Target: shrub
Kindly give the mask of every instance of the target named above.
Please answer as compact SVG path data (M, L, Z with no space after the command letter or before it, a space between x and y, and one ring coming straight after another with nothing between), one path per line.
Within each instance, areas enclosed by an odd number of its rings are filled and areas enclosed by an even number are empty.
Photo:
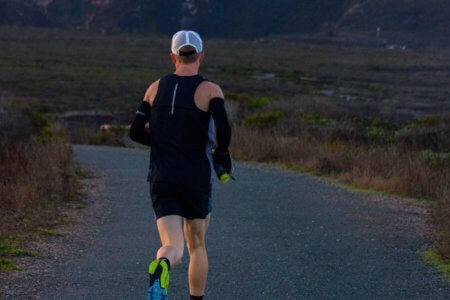
M128 126L116 125L111 125L109 129L101 129L97 130L95 134L89 138L89 143L92 144L108 145L125 146L124 139L128 134L129 130Z
M434 127L448 127L448 126L450 122L450 114L444 114L440 115L428 115L416 120L407 123L405 127L405 129L429 128Z
M225 98L228 99L236 101L242 104L251 109L255 109L262 108L266 106L271 102L270 98L266 97L253 97L245 93L244 93L225 92Z
M415 150L432 150L436 152L446 152L450 147L450 113L438 115L430 115L408 123L401 129L395 133L395 138L398 143Z
M420 156L422 160L427 166L435 168L440 166L442 167L446 164L448 165L450 162L450 153L437 153L430 150L424 150L420 152Z
M251 98L248 94L244 93L227 92L226 91L224 95L226 99L229 99L234 100L240 102L248 102Z
M262 108L266 106L270 103L270 98L266 97L254 97L256 98L251 98L248 102L249 109L250 108L255 109Z
M394 137L394 132L386 129L382 127L375 126L371 126L367 128L366 135L367 138L369 143L375 143L384 144L392 142Z
M450 178L449 164L438 167L431 167L423 161L422 157L413 152L405 153L402 149L398 149L394 146L374 147L367 145L337 141L332 142L314 135L306 135L302 134L294 138L283 138L283 132L262 130L258 128L245 126L236 128L233 139L232 152L238 159L265 160L280 162L287 165L294 166L324 175L331 175L337 178L340 182L364 188L369 188L418 198L439 199L448 192L448 183ZM430 154L433 161L437 159L434 154Z
M56 125L52 124L46 116L35 111L29 110L24 112L10 107L0 121L0 129L3 133L0 137L0 218L2 222L0 229L0 238L11 233L31 230L42 224L54 222L58 211L57 204L62 200L69 200L75 195L76 183L72 159L72 150L70 145L63 142L64 138L62 130ZM15 134L13 125L23 123L28 125L26 134Z
M326 125L330 123L331 123L332 120L314 113L309 113L311 114L304 114L303 116L303 120L308 123L313 124Z
M243 120L243 125L248 128L265 128L276 123L278 121L283 118L283 113L276 111L278 112L273 112L255 113L248 116Z
M55 204L61 200L71 199L75 193L71 145L50 143L43 144L34 142L24 143L9 143L1 143L0 160L1 169L0 182L0 197L2 201L0 205L0 214L2 221L2 226L0 230L0 235L17 230L23 230L31 227L36 224L41 224L53 220L55 216Z
M404 128L400 130L395 133L395 139L398 144L405 146L413 150L425 150L429 149L437 152L448 151L450 148L450 129L446 128L427 128L417 127L413 128L409 127L410 128Z

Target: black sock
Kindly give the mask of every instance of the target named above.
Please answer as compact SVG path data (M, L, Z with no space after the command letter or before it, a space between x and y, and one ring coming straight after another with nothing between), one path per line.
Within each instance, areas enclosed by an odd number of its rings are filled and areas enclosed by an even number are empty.
M196 296L190 295L190 300L202 300L204 296Z
M169 260L165 257L162 257L159 259L166 262L168 266L168 270L170 271L171 265Z

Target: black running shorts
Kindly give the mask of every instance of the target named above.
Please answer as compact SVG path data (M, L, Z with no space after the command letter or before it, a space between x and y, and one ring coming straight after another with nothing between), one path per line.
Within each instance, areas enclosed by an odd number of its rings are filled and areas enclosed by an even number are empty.
M152 202L152 206L157 219L170 215L178 215L188 219L205 219L212 210L211 201L211 185L199 186L176 185L167 183L158 182L156 183L150 183L150 193Z

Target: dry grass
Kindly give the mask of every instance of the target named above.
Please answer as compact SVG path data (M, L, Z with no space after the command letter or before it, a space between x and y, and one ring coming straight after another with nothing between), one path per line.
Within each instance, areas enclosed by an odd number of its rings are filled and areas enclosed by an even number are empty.
M340 182L363 188L368 188L417 198L440 199L448 194L448 183L450 179L450 172L448 166L442 165L432 167L427 165L422 159L419 153L405 152L395 147L376 147L336 141L335 142L323 141L307 137L284 137L277 131L261 130L255 130L242 127L237 127L234 133L232 151L236 159L259 161L269 161L291 166L296 166L319 175L331 175Z
M72 159L72 147L67 143L62 127L51 123L46 115L34 110L20 108L13 105L9 101L0 102L0 217L1 221L0 232L0 270L14 270L19 268L12 263L13 258L23 256L29 256L34 254L21 249L22 245L25 249L29 234L35 234L59 224L61 220L60 211L62 203L75 197L78 186L77 175Z
M47 143L45 144L32 142L24 143L3 142L1 145L0 158L1 173L0 178L0 215L2 222L0 229L0 237L15 233L32 231L39 226L47 226L55 223L58 219L58 205L61 201L70 199L75 193L75 187L73 177L72 151L70 145L66 144Z

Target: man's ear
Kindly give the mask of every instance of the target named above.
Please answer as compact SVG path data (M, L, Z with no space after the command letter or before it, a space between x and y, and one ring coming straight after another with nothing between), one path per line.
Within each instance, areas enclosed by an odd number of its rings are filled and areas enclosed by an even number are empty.
M201 52L199 58L199 62L202 63L204 59L205 55L204 52Z
M176 55L174 53L170 53L170 57L172 62L173 62L173 63L175 66L177 62L176 59Z

